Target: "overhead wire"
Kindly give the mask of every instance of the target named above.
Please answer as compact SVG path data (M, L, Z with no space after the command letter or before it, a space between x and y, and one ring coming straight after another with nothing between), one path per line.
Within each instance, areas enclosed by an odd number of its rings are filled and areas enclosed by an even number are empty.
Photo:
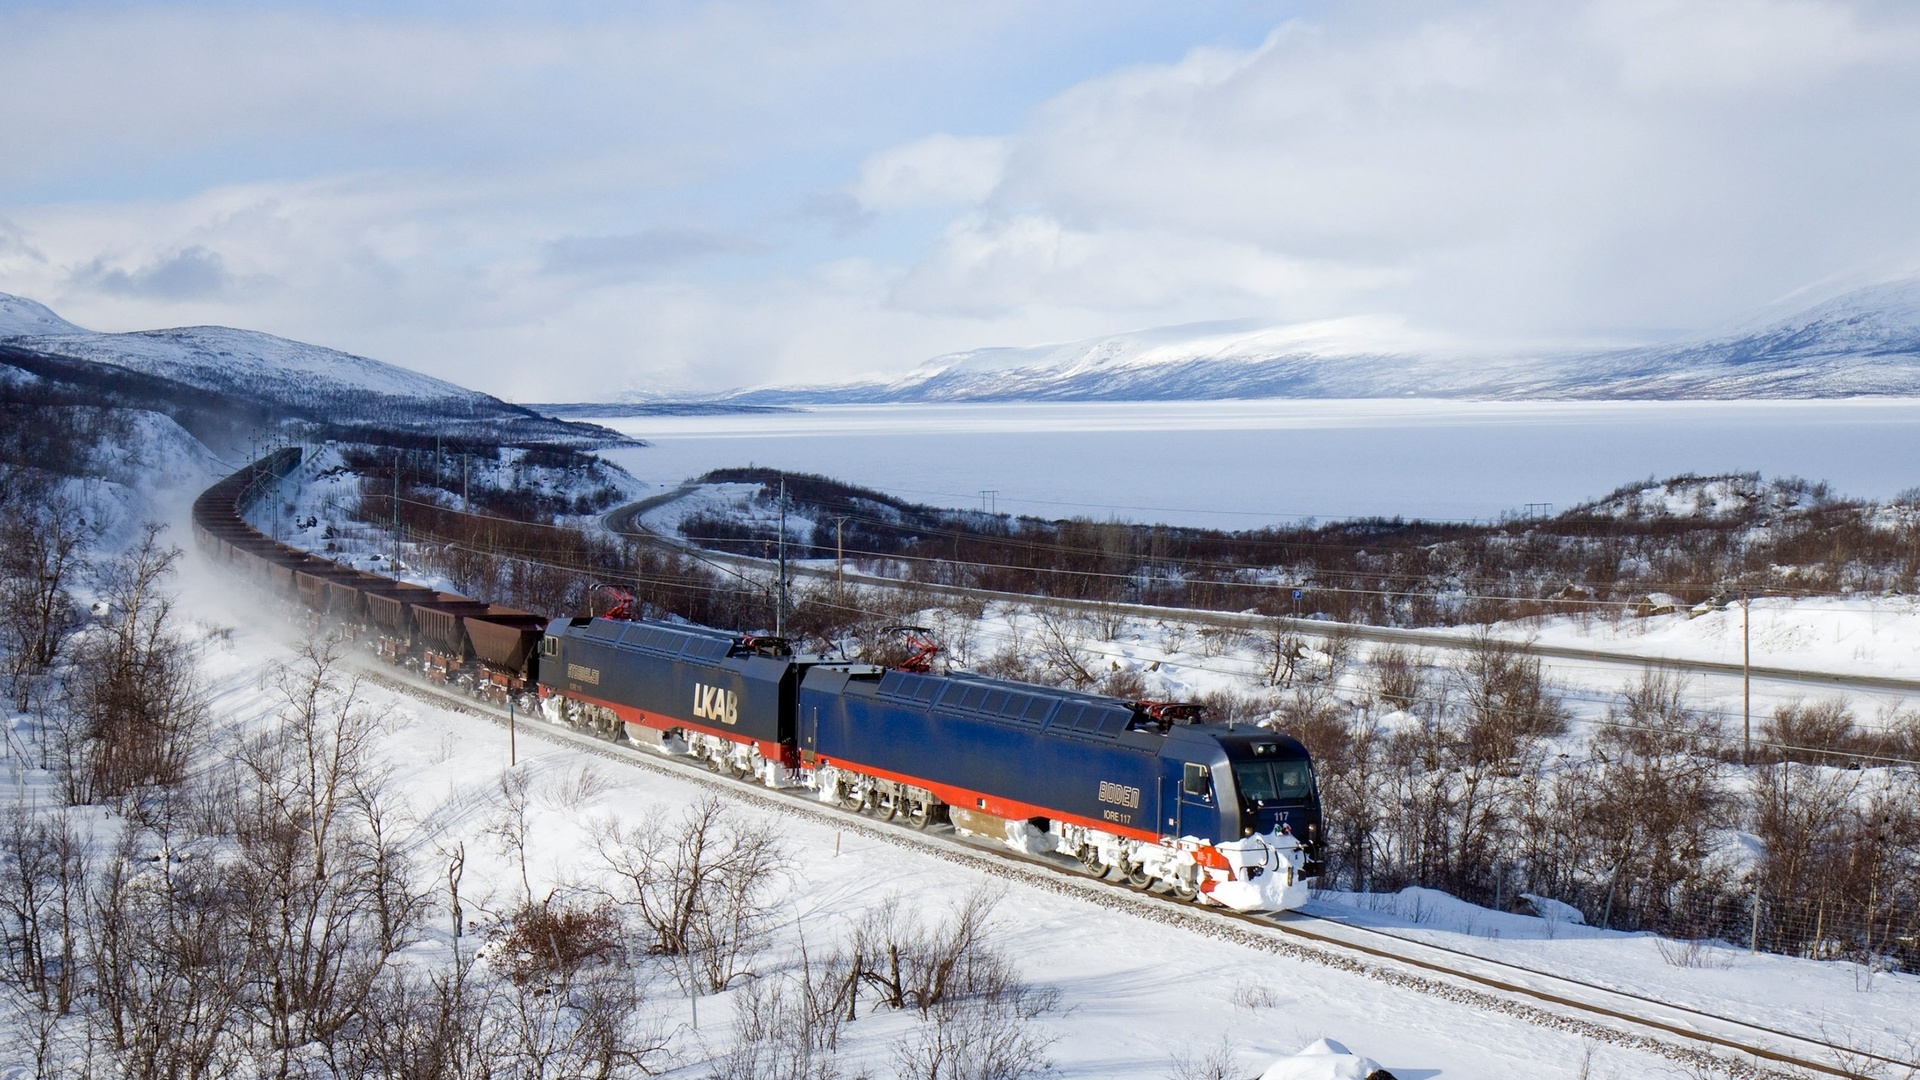
M1681 741L1703 741L1826 758L1920 767L1920 760L1893 755L1808 746L1765 739L1751 739L1727 731L1681 731L1611 719L1611 708L1605 716L1582 717L1582 722L1598 727L1649 734ZM1250 661L1244 666L1228 667L1169 656L1158 661L1178 669L1241 679L1258 676L1259 661ZM486 553L571 573L605 573L607 568L588 565L557 563L520 554ZM850 605L816 596L807 598L809 604L854 615L885 618L894 616L894 612ZM682 588L712 586L697 579L652 577L621 572L620 580ZM1018 630L976 625L973 634L1010 645L1022 642ZM1140 658L1108 650L1082 641L1075 647L1095 658L1115 662ZM761 598L770 595L770 587L727 587L722 591ZM1486 715L1508 718L1526 715L1517 710L1481 707L1479 711ZM1608 704L1619 699L1587 698L1596 704ZM1048 598L1035 597L1035 605L1044 606Z

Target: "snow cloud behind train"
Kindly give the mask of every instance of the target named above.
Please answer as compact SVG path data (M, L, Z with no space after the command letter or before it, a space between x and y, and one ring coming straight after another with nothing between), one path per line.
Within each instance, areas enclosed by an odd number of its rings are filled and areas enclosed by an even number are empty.
M1304 321L1381 315L1470 347L1639 341L1723 324L1766 307L1920 270L1920 12L1910 5L1774 0L1727 2L1240 4L1179 11L1153 4L741 3L633 7L431 6L406 11L360 5L0 7L0 144L0 291L31 296L95 330L222 322L363 353L522 400L893 376L935 353L1208 320Z

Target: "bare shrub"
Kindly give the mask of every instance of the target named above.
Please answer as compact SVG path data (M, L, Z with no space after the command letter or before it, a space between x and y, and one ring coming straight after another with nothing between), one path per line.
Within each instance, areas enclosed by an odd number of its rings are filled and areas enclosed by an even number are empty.
M1031 1022L1057 1005L1058 992L1034 987L1020 978L1009 957L990 942L991 916L1001 894L981 887L961 898L943 922L928 927L895 896L864 921L853 943L859 982L874 989L881 1005L915 1010L923 1022L894 1046L895 1075L929 1080L1008 1080L1037 1074L1049 1066L1043 1055L1053 1038Z
M1759 937L1771 949L1825 956L1847 948L1834 937L1842 928L1840 913L1847 910L1846 895L1854 850L1848 839L1853 819L1849 811L1863 774L1786 762L1759 768L1753 796L1751 830L1764 845L1764 855L1755 871L1764 905Z
M1285 999L1268 983L1257 981L1243 981L1236 984L1229 999L1236 1007L1250 1011L1277 1007L1285 1003Z
M230 832L239 854L228 874L234 899L254 926L249 940L256 954L250 1003L283 1063L309 1043L326 1044L363 1009L394 956L418 936L427 904L425 891L418 888L380 800L385 774L372 764L372 743L383 717L360 701L358 681L340 672L336 640L309 641L276 687L284 703L276 719L247 740L236 752L237 792Z
M1279 691L1261 689L1243 693L1229 688L1216 688L1203 693L1195 700L1206 709L1208 721L1226 724L1230 727L1263 723L1277 712L1282 699Z
M606 775L589 762L550 783L540 786L534 794L537 801L547 809L559 812L580 810L590 805L612 787Z
M1416 711L1425 704L1427 695L1426 660L1420 653L1398 645L1384 645L1374 649L1368 656L1375 696L1388 708L1401 711Z
M952 1001L936 1007L911 1031L895 1045L892 1059L897 1076L910 1080L1016 1080L1045 1073L1051 1064L1044 1055L1055 1038L1029 1023L1035 1014L1001 1002L978 998Z
M430 975L403 969L388 972L374 990L371 1009L343 1033L331 1062L337 1076L357 1080L486 1080L506 1070L499 1054L497 1033L492 1030L487 1017L499 996L492 988L471 978L471 961L457 961L450 973Z
M751 980L735 992L736 1025L733 1040L709 1074L715 1080L834 1080L841 1074L831 1055L837 1045L852 988L850 963L837 953L822 962L809 962L804 956L798 971L767 979Z
M1664 962L1671 966L1692 969L1717 969L1729 966L1727 959L1719 955L1712 943L1704 939L1696 938L1677 940L1659 936L1656 940L1656 947Z
M519 1080L573 1080L584 1076L604 1080L652 1072L648 1061L665 1050L659 1034L638 1024L645 998L628 969L619 965L599 965L581 968L550 986L510 986L494 997L486 1017L490 1045L497 1059L504 1059L501 1074Z
M253 967L248 912L235 899L228 871L166 830L163 819L159 829L127 829L103 869L92 894L87 953L97 1007L89 1019L128 1080L171 1080L175 1077L229 1075L237 1071L244 1055L245 997Z
M744 818L716 797L706 797L672 820L653 818L626 829L609 820L601 825L596 840L599 853L620 881L619 902L632 911L648 934L647 950L654 955L684 959L694 982L712 992L722 991L743 974L764 947L772 915L770 902L790 871L791 858L765 822Z
M504 853L514 858L523 889L523 903L530 905L534 902L528 857L528 847L532 826L531 809L532 775L526 767L504 770L499 777L501 800L488 830Z
M1653 925L1696 938L1710 927L1688 924L1699 897L1721 887L1707 863L1713 830L1724 820L1730 804L1720 782L1721 764L1713 753L1718 733L1718 721L1686 704L1684 680L1666 671L1650 669L1623 689L1593 741L1591 761L1568 775L1570 786L1556 806L1572 832L1548 841L1557 851L1541 853L1542 862L1585 852L1588 872L1606 884L1597 904L1601 926L1612 926L1621 915L1626 926Z
M617 908L610 902L566 902L550 897L542 903L522 905L501 919L488 946L489 961L516 985L545 984L569 976L589 965L614 963L624 959L622 923Z
M1118 698L1137 701L1148 697L1146 680L1140 671L1129 668L1115 668L1099 679L1094 688L1096 692Z
M375 995L376 1010L359 1020L328 1057L326 1074L354 1080L573 1080L582 1076L608 1080L655 1073L666 1046L657 1026L642 1015L646 995L622 964L584 967L549 980L523 984L489 978L468 959L437 975L399 969L384 977Z
M1186 1043L1175 1049L1169 1056L1168 1068L1165 1074L1166 1080L1243 1080L1248 1071L1239 1062L1239 1050L1227 1036L1223 1035L1211 1043Z
M1009 637L977 666L977 670L984 675L1018 681L1037 683L1048 683L1052 681L1044 667L1039 661L1037 650L1031 647L1020 621L1014 619L1010 624Z
M1484 630L1476 632L1472 645L1466 649L1456 678L1459 703L1464 706L1466 723L1462 732L1465 756L1475 763L1491 764L1515 761L1534 739L1564 732L1569 714L1545 681L1540 660L1527 654L1519 644L1501 639Z
M1289 624L1276 619L1266 623L1257 631L1260 660L1266 686L1285 687L1293 684L1300 661L1308 655L1303 640L1289 628Z
M1812 703L1797 701L1779 705L1761 725L1760 738L1766 744L1761 751L1765 760L1776 762L1788 761L1804 764L1844 765L1848 762L1847 754L1871 749L1861 745L1864 741L1844 700L1831 699Z

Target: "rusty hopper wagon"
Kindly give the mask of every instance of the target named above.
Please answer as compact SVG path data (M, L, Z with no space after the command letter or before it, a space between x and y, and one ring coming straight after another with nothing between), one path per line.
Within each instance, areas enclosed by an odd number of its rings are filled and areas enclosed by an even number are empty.
M207 555L301 612L311 622L333 624L387 659L414 667L425 674L500 701L534 687L545 617L352 569L267 538L244 520L244 510L299 464L300 450L288 449L273 453L207 489L194 504L193 528L196 541Z

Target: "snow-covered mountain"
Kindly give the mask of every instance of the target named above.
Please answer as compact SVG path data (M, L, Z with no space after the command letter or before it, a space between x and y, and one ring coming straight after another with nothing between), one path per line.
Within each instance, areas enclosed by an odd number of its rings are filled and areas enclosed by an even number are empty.
M473 424L510 425L520 437L580 438L592 429L555 420L456 384L372 359L254 331L206 326L119 333L98 333L70 324L39 302L0 293L0 360L44 375L50 364L65 378L87 377L86 365L135 373L163 386L202 391L223 402L256 405L278 414L335 424L378 424L388 427L443 429Z
M767 387L724 395L725 400L760 403L1064 400L1202 400L1274 397L1312 398L1449 397L1584 399L1920 396L1920 280L1909 279L1862 288L1782 318L1657 345L1612 350L1536 349L1473 350L1378 317L1280 327L1215 324L1137 331L1064 344L975 350L936 357L897 381L822 387Z

